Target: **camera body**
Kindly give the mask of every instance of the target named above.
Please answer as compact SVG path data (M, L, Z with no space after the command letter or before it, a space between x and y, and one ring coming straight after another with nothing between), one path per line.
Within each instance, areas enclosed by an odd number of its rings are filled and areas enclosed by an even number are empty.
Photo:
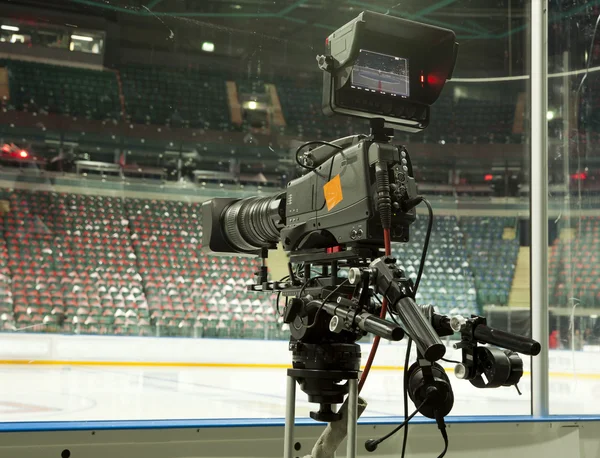
M204 224L203 243L205 250L215 254L255 254L262 248L272 248L280 240L285 251L291 252L327 248L343 245L347 247L368 247L377 248L383 246L383 232L378 206L376 168L386 175L389 186L392 211L391 228L392 241L405 242L409 240L409 227L416 217L414 208L404 210L403 203L418 195L409 154L404 148L388 143L377 142L371 137L353 136L338 140L341 151L326 145L309 152L310 162L317 164L311 172L289 182L285 192L274 196L268 205L252 207L256 222L246 217L252 210L235 212L239 199L221 198L212 199L203 205L203 220ZM261 243L257 243L257 226L265 220L274 222L279 232L270 238L263 238Z
M281 240L286 251L333 247L338 245L351 246L383 246L383 231L378 208L376 168L387 175L391 192L392 218L391 225L392 241L405 242L409 240L409 226L416 218L415 209L403 211L402 202L416 196L417 191L409 155L405 149L389 143L376 142L373 138L352 137L352 145L336 152L312 172L290 182L287 188L285 205L286 225L281 231ZM326 144L308 154L318 157L320 149L330 149Z

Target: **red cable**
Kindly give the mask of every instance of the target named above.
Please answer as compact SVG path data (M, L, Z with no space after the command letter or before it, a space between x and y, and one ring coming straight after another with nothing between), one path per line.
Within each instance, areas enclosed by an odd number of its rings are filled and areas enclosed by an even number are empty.
M380 340L380 336L375 336L366 364L361 376L358 387L358 391L360 392L365 383L371 368L375 355L377 351ZM390 228L384 230L384 238L385 256L391 256L391 239ZM382 303L380 318L385 319L387 312L387 300L384 296Z

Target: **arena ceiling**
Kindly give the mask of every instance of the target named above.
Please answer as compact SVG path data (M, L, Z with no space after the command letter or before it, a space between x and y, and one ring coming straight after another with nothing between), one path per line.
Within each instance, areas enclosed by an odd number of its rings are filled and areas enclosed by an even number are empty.
M119 25L119 45L125 48L147 48L172 52L201 51L203 41L215 42L215 56L231 57L247 61L259 57L282 61L283 66L299 63L305 68L313 68L315 52L322 51L325 37L365 9L426 23L454 30L461 46L462 69L467 64L476 63L485 68L502 68L506 52L521 52L526 49L529 0L275 0L52 0L52 13L62 12L106 19ZM586 2L562 2L563 11L552 13L549 18L550 24L563 21L565 17L591 14L595 5L600 5L600 0L593 0ZM49 0L14 0L9 4L44 9L49 8Z
M280 30L280 24L285 23L292 28L303 27L316 28L332 31L363 10L370 10L449 28L455 31L460 39L486 39L503 38L512 33L517 33L525 28L524 19L527 14L523 6L508 8L508 2L501 2L507 5L499 8L496 0L421 0L417 1L381 0L374 1L364 0L53 0L53 7L61 5L68 8L69 4L100 9L108 13L120 13L132 16L147 17L199 19L219 23L226 21L230 26L234 21L237 27L251 27L256 29L257 20L261 21L261 32L266 33ZM24 4L38 3L47 7L47 3L41 0L24 0L13 2ZM509 13L515 26L507 31L507 20ZM526 4L527 2L512 0L512 4Z
M252 20L252 26L256 27L256 20L264 20L267 25L271 20L332 31L362 10L370 10L449 28L455 31L460 39L500 39L524 30L526 26L527 8L527 1L515 0L498 2L494 0L421 0L417 1L381 0L374 1L362 0L70 0L71 3L101 8L105 10L140 16L195 18L219 22L219 20L236 21L242 26ZM595 0L587 2L573 2L565 11L550 18L550 22L588 10L600 2ZM265 28L261 31L268 33L271 28Z

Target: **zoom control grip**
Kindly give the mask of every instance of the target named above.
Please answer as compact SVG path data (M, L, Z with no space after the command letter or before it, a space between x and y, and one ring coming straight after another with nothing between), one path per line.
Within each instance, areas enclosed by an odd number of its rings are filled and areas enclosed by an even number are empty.
M431 362L435 362L444 356L446 348L427 317L409 294L405 286L398 283L398 272L389 267L395 263L394 259L387 256L375 259L370 265L369 279L377 292L385 296L389 302L391 310L401 318L404 329L415 342L418 350L422 357Z
M404 297L396 302L395 309L401 319L404 326L410 337L414 340L419 351L424 358L431 362L437 361L444 356L446 349L439 336L434 329L429 321L420 308L411 297Z
M482 324L475 326L473 335L476 340L483 343L487 343L510 350L527 355L534 356L538 355L541 351L541 347L540 343L532 339L515 334L492 328Z

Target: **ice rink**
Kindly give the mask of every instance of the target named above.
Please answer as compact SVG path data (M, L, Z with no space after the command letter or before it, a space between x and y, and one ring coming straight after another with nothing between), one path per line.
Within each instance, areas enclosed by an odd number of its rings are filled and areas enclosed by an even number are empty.
M95 336L32 334L0 334L0 422L35 421L130 420L253 418L283 418L285 410L286 370L292 360L286 341ZM551 414L600 414L600 352L552 350L550 354L550 374ZM468 382L456 379L453 373L453 364L444 363L453 387L455 399L452 415L530 415L530 357L523 357L525 373L519 384L522 396L513 388L477 389ZM402 415L402 365L405 356L406 342L380 344L374 364L362 394L369 404L364 416L379 417ZM307 417L311 409L305 394L297 389L297 417ZM447 342L447 358L460 360L460 354ZM361 344L363 359L370 352L370 343ZM413 350L411 361L417 356Z
M284 416L285 394L285 369L271 369L156 367L25 365L0 365L0 422L26 421L194 419L221 418L279 418ZM451 415L496 415L529 414L529 376L524 376L520 387L524 394L520 397L514 389L479 390L450 374L455 394L455 406ZM564 374L553 378L551 384L553 413L569 413L588 414L600 412L600 396L589 396L590 392L600 393L600 377L585 377L577 378ZM379 369L371 373L363 394L369 404L365 416L397 416L402 414L402 374L399 370ZM298 389L297 416L307 417L310 409L305 395Z

